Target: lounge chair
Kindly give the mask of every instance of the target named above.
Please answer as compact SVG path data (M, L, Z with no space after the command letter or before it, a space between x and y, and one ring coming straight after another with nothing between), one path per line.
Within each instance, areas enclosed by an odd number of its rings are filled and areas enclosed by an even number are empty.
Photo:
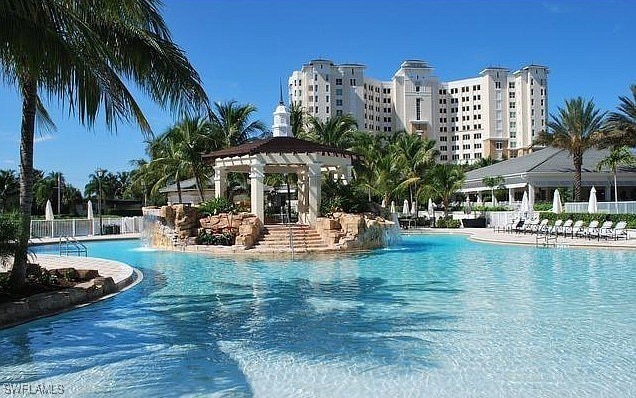
M580 220L579 220L574 223L574 224L569 232L570 232L572 238L580 236L584 236L585 234L586 227L584 225L584 221Z
M515 232L518 234L522 232L523 232L525 226L528 221L529 220L525 220L521 219L511 230L511 232Z
M563 223L563 220L561 219L557 219L553 225L548 227L546 233L552 235L558 235L559 232L562 227Z
M612 234L613 228L612 230L613 222L611 221L605 221L601 226L594 231L592 231L592 235L591 235L587 238L591 238L591 236L595 236L599 240L604 235L608 235Z
M528 233L526 232L534 232L538 226L540 222L540 219L536 218L525 222L522 229L518 232Z
M547 219L543 219L536 225L532 227L530 232L538 235L541 234L546 234L548 230L548 224L549 220Z
M617 240L622 238L627 239L627 234L626 227L627 223L624 221L619 221L614 228L607 231L601 231L599 238L602 237L606 239L613 238L611 239Z
M515 218L510 222L506 223L503 228L504 232L511 232L515 230L522 225L523 225L523 220L519 218Z
M577 233L577 236L587 237L590 240L591 236L595 236L598 232L599 225L599 221L595 220L594 220L592 221L591 221L587 228L584 229L581 233Z
M566 235L568 231L571 231L573 223L573 219L567 219L561 226L556 228L556 232L555 230L557 236L560 234L564 236Z

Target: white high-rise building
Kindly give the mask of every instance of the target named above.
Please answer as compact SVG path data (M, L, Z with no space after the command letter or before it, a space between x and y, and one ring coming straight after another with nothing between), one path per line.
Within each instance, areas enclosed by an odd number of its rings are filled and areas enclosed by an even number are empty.
M361 130L377 132L392 132L403 130L435 140L440 154L440 160L456 163L471 163L480 158L489 156L495 159L520 156L528 153L536 135L547 128L547 80L548 70L545 66L529 65L513 73L506 68L489 67L480 72L479 76L461 80L441 82L433 74L433 69L423 61L415 60L404 61L390 81L382 81L364 76L365 65L347 64L336 65L328 60L313 60L291 75L288 82L290 102L299 104L311 115L323 120L342 114L352 114Z

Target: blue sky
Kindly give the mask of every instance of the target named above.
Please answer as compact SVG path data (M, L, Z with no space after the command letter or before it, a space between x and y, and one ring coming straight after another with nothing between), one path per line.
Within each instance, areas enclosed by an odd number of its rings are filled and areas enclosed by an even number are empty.
M602 1L442 1L372 0L368 1L238 0L211 1L197 0L165 0L163 13L175 40L185 51L200 74L209 97L214 101L236 100L241 103L252 103L259 109L255 117L270 126L273 111L278 101L279 80L285 82L290 73L312 59L326 58L338 63L352 62L366 64L366 75L388 81L404 59L423 59L434 67L436 75L443 81L475 76L486 66L503 66L514 70L531 63L549 66L549 108L552 113L565 99L581 96L594 99L600 109L615 110L619 96L629 94L629 84L636 84L636 54L633 44L633 22L636 18L636 2L628 0ZM92 131L80 125L54 100L47 105L59 129L36 136L35 167L48 172L60 170L71 184L83 191L89 174L99 167L114 171L130 170L129 160L144 157L144 138L134 126L120 125L116 133L109 132L103 124L97 124ZM0 85L0 169L19 169L20 100L14 87ZM139 100L157 135L176 121L174 116L139 96Z

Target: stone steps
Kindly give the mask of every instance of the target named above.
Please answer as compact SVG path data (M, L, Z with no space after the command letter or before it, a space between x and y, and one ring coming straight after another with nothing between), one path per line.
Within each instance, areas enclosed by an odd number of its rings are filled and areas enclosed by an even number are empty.
M300 252L305 251L309 251L325 249L329 249L329 246L325 244L316 230L308 226L298 225L292 225L291 230L293 238L294 251ZM290 241L289 236L290 230L290 226L278 225L267 225L264 229L263 234L254 247L277 250L290 250Z

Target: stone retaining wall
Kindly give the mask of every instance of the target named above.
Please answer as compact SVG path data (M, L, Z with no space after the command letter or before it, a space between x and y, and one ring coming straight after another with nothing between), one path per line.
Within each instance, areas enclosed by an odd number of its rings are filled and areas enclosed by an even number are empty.
M356 214L334 213L332 217L326 218L318 218L316 222L316 230L322 236L323 241L329 245L345 250L366 250L384 247L388 246L390 235L395 233L396 224L381 217L378 217L371 214Z

